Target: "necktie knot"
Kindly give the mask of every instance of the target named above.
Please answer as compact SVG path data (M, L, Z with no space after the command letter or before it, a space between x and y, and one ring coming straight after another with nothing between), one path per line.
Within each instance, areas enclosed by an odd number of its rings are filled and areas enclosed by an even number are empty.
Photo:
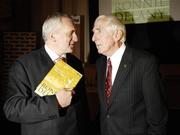
M62 60L65 62L67 62L67 59L65 57L61 57L61 61Z
M112 67L111 62L110 58L109 57L107 63L108 69L111 65Z

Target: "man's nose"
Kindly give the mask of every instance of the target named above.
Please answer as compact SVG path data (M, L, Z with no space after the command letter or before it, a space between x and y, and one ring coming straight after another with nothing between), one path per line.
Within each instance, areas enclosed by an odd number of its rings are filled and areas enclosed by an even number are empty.
M73 39L76 43L78 40L78 38L76 32L73 37Z
M93 34L92 39L93 43L95 40L95 35Z

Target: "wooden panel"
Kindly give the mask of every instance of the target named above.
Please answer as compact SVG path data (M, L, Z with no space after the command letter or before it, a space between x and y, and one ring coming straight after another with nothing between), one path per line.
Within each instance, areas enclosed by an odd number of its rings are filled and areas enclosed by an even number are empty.
M84 16L79 16L80 15L76 16L72 16L72 17L77 29L78 42L77 42L73 52L73 54L83 62L84 62Z

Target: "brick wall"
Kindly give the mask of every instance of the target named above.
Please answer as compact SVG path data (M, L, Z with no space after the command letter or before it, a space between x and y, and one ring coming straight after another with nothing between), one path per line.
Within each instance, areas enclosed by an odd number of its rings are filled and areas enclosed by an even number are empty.
M14 61L19 57L31 51L31 50L36 48L37 38L37 34L34 32L5 32L3 33L2 34L2 48L1 52L2 56L2 64L1 69L2 67L1 80L1 87L4 89L6 87L7 83L7 77L9 68Z

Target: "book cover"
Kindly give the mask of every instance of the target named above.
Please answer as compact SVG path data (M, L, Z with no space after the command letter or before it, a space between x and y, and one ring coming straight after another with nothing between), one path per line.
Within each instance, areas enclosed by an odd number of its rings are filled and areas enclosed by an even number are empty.
M43 96L53 95L61 89L64 88L72 89L75 88L75 87L81 78L82 76L82 74L81 74L65 62L63 60L59 60L61 61L56 62L52 69L50 70L41 82L37 87L35 91L35 93L42 97Z

